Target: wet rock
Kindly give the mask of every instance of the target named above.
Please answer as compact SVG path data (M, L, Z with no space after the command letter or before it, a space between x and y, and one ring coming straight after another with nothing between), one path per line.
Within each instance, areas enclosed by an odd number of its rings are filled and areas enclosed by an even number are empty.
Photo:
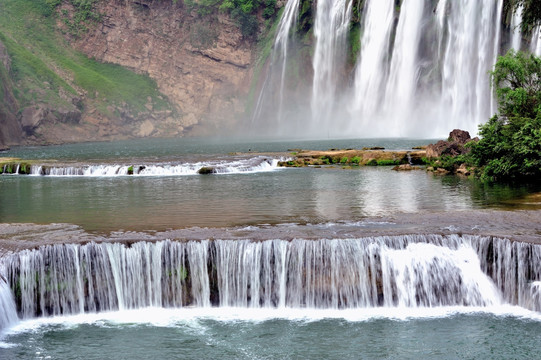
M437 175L445 175L450 174L450 171L447 170L443 168L438 168L434 170L433 173Z
M400 164L402 165L398 165L392 168L392 170L397 171L408 171L417 170L421 170L421 168L417 166L413 166L409 164Z
M216 173L216 169L215 169L212 167L203 167L198 170L198 174L205 175L213 174Z
M466 167L466 164L461 164L459 168L454 171L458 174L460 174L466 176L470 176L471 174L470 170Z

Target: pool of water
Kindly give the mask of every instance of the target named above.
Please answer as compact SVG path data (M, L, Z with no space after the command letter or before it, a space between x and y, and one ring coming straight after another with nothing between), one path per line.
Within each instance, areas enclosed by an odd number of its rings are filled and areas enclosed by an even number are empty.
M539 355L541 341L541 322L538 315L533 316L519 309L440 309L435 311L428 309L391 309L343 311L305 310L252 310L232 308L166 310L150 308L133 311L33 320L23 322L5 332L0 341L0 357L7 359L97 359L106 358L129 359L140 358L227 359L361 359L533 359Z

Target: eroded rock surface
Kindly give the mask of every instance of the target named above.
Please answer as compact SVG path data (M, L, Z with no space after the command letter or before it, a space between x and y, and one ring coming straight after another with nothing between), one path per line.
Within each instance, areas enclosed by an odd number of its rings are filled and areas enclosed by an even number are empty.
M198 134L210 134L220 132L233 126L243 114L251 78L254 49L253 43L243 38L237 25L224 12L202 18L198 16L196 11L191 11L181 2L143 0L135 1L99 1L97 10L104 15L102 22L81 38L74 41L74 46L89 56L101 61L119 64L140 73L145 73L157 82L158 87L178 108L180 114L157 121L150 119L154 128L167 124L169 136L181 135L187 131ZM151 135L150 126L145 120L136 130L140 136ZM63 9L70 11L69 5L64 4ZM92 120L90 115L87 120Z

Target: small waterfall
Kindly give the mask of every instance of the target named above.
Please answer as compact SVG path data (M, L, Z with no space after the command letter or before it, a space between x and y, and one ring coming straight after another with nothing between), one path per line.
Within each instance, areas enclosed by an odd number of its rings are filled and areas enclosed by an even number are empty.
M201 162L177 164L162 164L128 165L111 164L103 165L53 165L49 166L39 165L32 165L30 174L37 176L77 176L98 177L129 176L174 176L197 175L202 168L206 168L214 174L232 174L265 172L277 170L279 161L288 160L284 158L275 159L260 156L247 159Z
M523 6L521 5L513 12L511 22L511 48L517 51L521 50L522 34L522 27L521 29L522 22Z
M383 306L391 307L480 306L500 305L502 301L541 311L540 293L541 275L541 246L473 236L424 236L419 235L335 240L272 240L259 242L222 240L193 242L162 241L154 243L140 242L129 245L107 243L79 245L52 245L16 253L2 259L6 278L15 296L15 302L21 318L148 307L216 306L318 308L361 308ZM3 313L10 318L2 322L8 323L14 319L12 300L0 280L0 302L12 310Z
M314 74L312 92L312 122L311 127L316 129L325 126L328 131L331 125L336 126L335 122L330 122L338 97L339 74L345 63L346 55L346 44L352 12L353 0L318 0L314 27L315 45L313 60ZM332 120L336 119L334 115Z

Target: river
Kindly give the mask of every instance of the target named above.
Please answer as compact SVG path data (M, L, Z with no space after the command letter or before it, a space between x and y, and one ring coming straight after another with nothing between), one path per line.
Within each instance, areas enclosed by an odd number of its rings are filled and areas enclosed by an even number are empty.
M540 352L541 316L540 214L539 186L486 185L471 179L434 175L425 171L395 172L389 167L366 167L280 168L276 165L300 149L358 148L376 146L399 151L426 144L428 140L386 139L297 142L232 141L191 139L150 139L107 143L15 148L0 155L34 160L31 175L0 175L0 259L1 358L39 359L150 358L335 358L533 358ZM202 166L216 170L211 175L197 174Z

